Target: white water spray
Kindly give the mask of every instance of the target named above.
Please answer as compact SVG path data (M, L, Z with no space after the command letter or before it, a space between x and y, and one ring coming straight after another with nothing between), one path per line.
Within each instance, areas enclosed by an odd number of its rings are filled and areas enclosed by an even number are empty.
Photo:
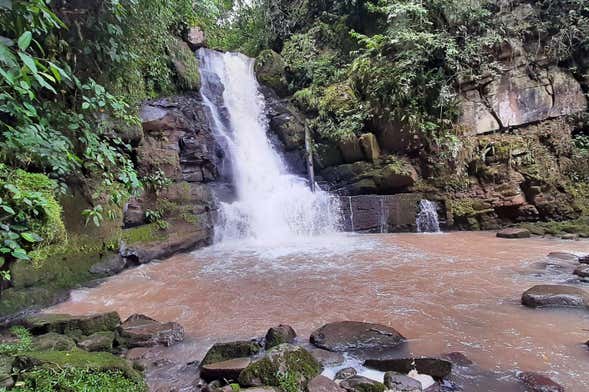
M217 241L233 240L247 238L269 242L283 242L294 238L334 232L339 228L340 211L337 199L316 187L317 191L312 192L306 180L290 173L280 156L274 149L267 135L268 127L263 96L259 92L258 85L253 69L253 60L243 55L235 53L222 53L201 48L199 55L201 61L202 91L203 100L212 112L212 124L223 148L231 163L233 181L237 198L233 203L221 202L215 236ZM224 89L220 100L220 88Z
M420 232L440 232L440 229L436 203L428 200L421 200L419 204L419 211L416 219L417 231Z

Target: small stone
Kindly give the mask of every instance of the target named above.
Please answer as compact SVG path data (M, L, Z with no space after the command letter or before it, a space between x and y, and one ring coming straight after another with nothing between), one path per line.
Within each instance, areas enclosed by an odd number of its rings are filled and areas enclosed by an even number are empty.
M356 369L352 367L348 367L340 370L335 374L335 380L344 380L346 379L357 375L357 373Z
M350 392L384 392L386 388L384 384L368 378L361 376L355 376L345 380L340 383L340 387L341 387Z
M262 348L256 341L234 341L236 342L216 343L208 350L202 362L203 365L212 363L225 361L231 359L249 357L258 354Z
M531 372L523 372L518 374L518 378L522 381L525 386L530 389L530 392L564 392L564 388L549 378L543 375L537 373Z
M586 307L589 303L589 293L582 289L577 287L558 285L537 285L524 292L522 296L522 304L529 307Z
M170 346L180 342L184 339L184 330L182 326L174 322L162 323L155 320L144 315L138 314L134 314L127 319L119 328L119 336L117 339L121 345L129 348L136 347L152 346L160 344L166 346Z
M390 390L397 392L422 392L422 385L419 381L412 378L408 376L395 372L386 372L384 376L384 383L386 387Z
M83 349L90 352L101 351L111 351L113 347L113 343L115 338L115 333L108 331L103 332L97 332L78 342L78 346Z
M252 362L250 358L237 358L221 362L213 363L201 366L200 377L209 382L215 380L232 381L236 381L242 371L249 366Z
M282 324L275 327L270 328L267 333L265 339L265 346L266 350L284 343L293 343L297 335L294 329L290 325L282 325Z
M515 239L530 238L531 234L529 230L521 228L508 228L510 229L505 229L501 231L497 232L496 236L500 238L513 239Z
M428 375L438 379L446 378L452 372L452 364L448 361L442 359L432 358L405 358L403 359L373 360L367 360L364 362L364 366L381 371L394 371L399 373L406 374L415 369L419 373Z
M69 351L75 347L75 343L73 339L67 336L59 334L54 332L51 332L46 334L34 337L31 346L32 350L37 351Z
M307 386L307 392L345 392L345 389L341 388L338 384L328 378L320 375L310 380Z

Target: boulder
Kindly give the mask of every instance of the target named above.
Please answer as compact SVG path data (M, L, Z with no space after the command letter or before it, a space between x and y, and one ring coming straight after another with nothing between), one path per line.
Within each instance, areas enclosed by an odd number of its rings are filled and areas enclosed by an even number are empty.
M180 342L184 339L184 330L182 326L174 322L162 323L144 315L138 314L133 314L118 328L118 335L117 340L121 346L130 348L135 347L146 347L158 345L170 346Z
M589 264L589 255L583 255L578 258L578 261L583 264Z
M508 228L497 232L496 236L499 238L514 239L530 238L531 234L529 230L521 228Z
M103 332L98 332L91 335L83 339L78 342L78 347L90 352L101 351L111 351L113 348L113 344L115 337L114 332L108 331Z
M286 151L290 151L304 148L305 138L305 132L304 125L301 120L295 113L289 111L288 108L283 108L286 110L270 118L270 129L277 134L280 140L283 144Z
M145 212L142 205L137 199L132 199L125 205L124 209L123 222L124 228L127 228L139 226L145 224Z
M412 378L406 375L395 372L386 372L384 376L384 383L386 387L390 390L397 392L422 392L422 385L419 381Z
M297 335L295 331L291 326L281 324L277 326L270 328L267 333L265 337L265 347L267 350L271 348L279 345L285 343L293 343Z
M325 367L329 367L339 365L341 364L346 360L343 354L339 352L333 352L314 347L313 346L308 348L308 350L315 359Z
M352 367L348 367L340 370L335 374L335 379L338 380L343 380L357 375L357 373L356 369Z
M46 333L48 334L41 335L34 337L32 341L31 348L34 351L68 351L74 348L76 345L74 341L71 337L53 332Z
M564 388L549 378L543 375L537 373L531 372L523 372L518 374L518 377L527 388L529 392L564 392Z
M381 192L393 191L407 188L415 184L418 178L417 172L410 163L404 160L399 160L387 164L380 169L372 173L374 181Z
M384 392L386 388L385 389L385 385L377 381L361 376L355 376L344 380L340 383L340 387L350 392Z
M230 381L236 381L238 378L240 373L251 364L252 360L249 358L236 358L230 360L202 365L200 371L200 375L205 381L210 382L215 380Z
M589 278L589 267L588 265L584 265L576 268L573 273L578 276L584 278Z
M295 346L287 343L275 347L268 351L264 357L254 362L241 372L238 379L241 386L280 386L282 381L282 377L289 377L289 381L297 384L302 391L309 381L321 373L322 367L307 350L299 346Z
M523 305L530 307L587 307L589 304L589 293L581 288L561 285L537 285L524 292L521 300Z
M331 351L339 352L378 349L394 348L406 340L398 331L393 328L378 324L350 321L341 321L327 324L314 331L311 335L310 339L311 343L318 347Z
M367 133L361 135L359 139L360 144L364 153L364 156L369 160L373 162L377 160L380 156L381 152L377 139L375 135L371 133Z
M256 59L254 68L259 82L269 87L277 93L280 97L284 97L288 95L288 83L285 76L285 69L286 67L283 59L281 55L269 49L261 51Z
M64 314L40 314L27 317L22 321L22 325L31 331L32 335L39 335L53 332L61 334L78 336L83 335L90 335L96 332L105 331L113 331L119 326L121 321L117 312L110 312L108 313L98 314L83 316L76 316Z
M230 359L249 357L258 354L262 348L259 343L255 341L234 341L236 342L215 343L208 351L202 361L202 365L226 361Z
M186 42L192 50L196 50L206 45L206 36L204 31L200 27L196 26L188 29L185 33L185 38L184 36Z
M307 386L307 392L345 392L345 389L341 388L338 384L328 378L320 375L310 380Z
M200 89L200 76L198 59L187 43L177 38L170 39L170 44L169 52L176 75L179 87L188 91Z
M419 373L429 375L435 378L440 379L449 376L452 370L452 364L448 361L442 359L432 358L406 358L402 359L386 359L382 360L374 359L369 359L364 362L364 366L381 371L394 371L399 373L406 374L415 369Z
M465 367L473 365L473 362L461 352L449 352L451 353L446 353L441 355L440 358L444 359L454 364L452 365Z

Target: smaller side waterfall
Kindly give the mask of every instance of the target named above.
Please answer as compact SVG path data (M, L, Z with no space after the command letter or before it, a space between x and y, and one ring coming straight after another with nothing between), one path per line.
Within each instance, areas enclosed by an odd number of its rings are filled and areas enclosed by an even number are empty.
M419 211L416 219L417 231L422 233L425 232L440 232L440 229L437 211L437 207L436 203L428 200L421 200L419 204Z

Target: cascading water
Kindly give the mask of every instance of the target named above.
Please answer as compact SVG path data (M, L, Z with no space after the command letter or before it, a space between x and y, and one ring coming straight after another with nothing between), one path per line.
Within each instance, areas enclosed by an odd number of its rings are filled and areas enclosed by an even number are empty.
M436 203L428 200L421 200L419 204L419 211L416 219L417 231L420 232L440 232L440 229Z
M218 221L215 231L215 240L220 241L250 238L266 242L279 242L302 237L338 231L340 220L340 211L337 199L316 187L316 191L312 192L306 180L290 173L279 154L274 149L267 135L268 127L263 96L259 92L259 88L253 69L253 60L239 53L222 53L202 48L199 52L202 84L201 93L204 101L211 111L211 122L219 142L231 166L231 176L237 198L232 202L221 201Z

